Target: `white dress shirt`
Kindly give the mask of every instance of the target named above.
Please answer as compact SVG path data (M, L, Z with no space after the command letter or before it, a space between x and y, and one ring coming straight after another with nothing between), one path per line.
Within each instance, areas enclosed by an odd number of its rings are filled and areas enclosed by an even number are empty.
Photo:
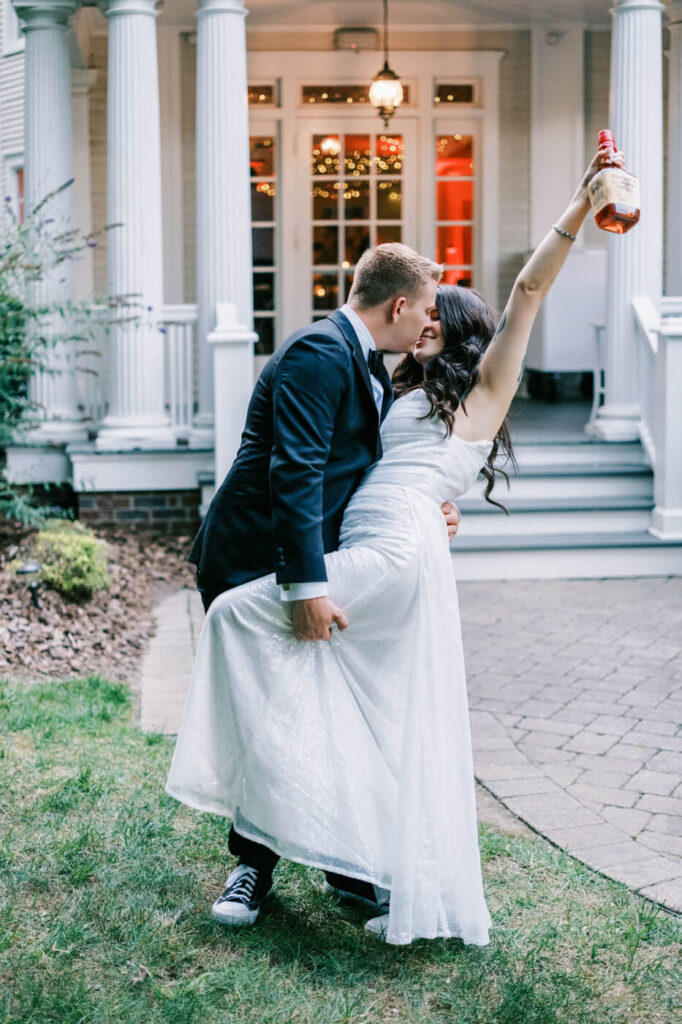
M297 601L328 595L328 585L326 581L313 582L293 583L280 586L280 596L283 601ZM350 322L356 334L366 360L370 350L376 349L376 344L368 328L357 314L348 304L344 304L340 310ZM370 378L376 406L380 417L384 398L384 390L382 384L370 373Z

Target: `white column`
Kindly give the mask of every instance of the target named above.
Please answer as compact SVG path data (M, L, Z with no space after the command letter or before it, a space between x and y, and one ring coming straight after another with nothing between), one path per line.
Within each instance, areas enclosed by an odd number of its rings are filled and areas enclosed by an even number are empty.
M215 443L215 485L219 486L232 465L238 450L250 399L250 391L235 385L241 381L249 378L252 372L256 334L245 325L239 323L236 307L232 304L218 304L216 312L217 323L206 339L214 364Z
M610 125L618 148L625 152L629 167L641 181L641 221L624 236L612 235L608 238L608 257L605 380L605 402L598 412L591 432L602 439L617 441L637 439L639 412L635 328L632 309L632 297L648 296L659 311L662 288L662 192L663 170L662 121L662 4L657 0L617 0L613 10L610 95Z
M227 302L236 305L238 322L250 329L252 325L251 236L248 108L246 63L245 10L242 0L199 0L197 14L196 181L196 259L197 279L199 411L195 423L197 440L202 434L211 435L213 428L213 365L211 349L207 339L216 324L216 304ZM251 392L252 369L245 379L233 384L242 391Z
M67 22L78 6L75 0L13 0L25 38L25 208L28 215L46 196L74 178L69 55L66 36ZM43 356L45 370L37 373L32 382L32 398L43 410L44 421L30 439L65 442L84 438L87 434L78 411L73 342L61 341L50 347ZM31 302L38 305L67 304L74 299L74 265L68 259L31 286ZM49 201L42 209L42 216L53 221L47 230L54 235L74 229L72 184ZM68 322L55 318L54 331L62 334L68 330ZM47 323L42 326L49 336L52 329Z
M121 304L117 313L122 319L135 312L138 318L111 325L109 360L109 410L96 441L98 449L165 446L175 444L165 407L164 368L164 335L160 332L158 322L163 301L163 262L159 96L156 30L156 0L103 0L103 8L109 22L107 104L107 221L111 226L107 233L108 269L108 290L110 297L136 303L133 311Z
M184 300L184 230L182 141L182 72L180 31L175 25L158 29L161 131L163 224L164 228L164 305L182 304Z
M89 234L92 229L91 178L90 157L90 90L97 80L97 70L74 68L71 72L73 144L74 156L74 219L77 228L82 235ZM92 299L94 283L93 253L91 248L87 248L80 255L75 267L75 294L78 300Z
M668 163L666 265L666 295L682 295L682 189L680 184L682 180L682 0L667 0L668 22L670 45L668 55Z

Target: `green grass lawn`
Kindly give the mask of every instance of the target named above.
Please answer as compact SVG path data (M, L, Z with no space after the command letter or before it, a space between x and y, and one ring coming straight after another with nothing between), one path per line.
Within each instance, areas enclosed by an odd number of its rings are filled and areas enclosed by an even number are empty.
M227 870L225 821L185 809L162 792L173 743L159 736L145 736L134 726L131 692L124 686L92 678L63 684L0 687L0 1020L7 1024L124 1024L246 1022L257 1024L340 1024L344 1022L419 1022L423 1024L637 1024L669 1024L680 1019L682 923L537 839L517 838L480 826L484 879L493 928L489 947L464 947L460 940L419 942L405 948L387 947L362 931L365 916L321 892L322 873L287 863L278 869L276 892L255 928L234 933L210 920L210 904L221 889Z

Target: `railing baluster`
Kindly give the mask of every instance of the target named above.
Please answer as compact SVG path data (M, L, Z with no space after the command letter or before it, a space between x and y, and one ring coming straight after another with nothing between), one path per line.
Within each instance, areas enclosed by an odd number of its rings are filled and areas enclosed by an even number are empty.
M165 306L162 312L162 319L166 329L166 375L167 403L172 426L179 436L185 436L192 424L194 404L194 350L197 313L196 305L186 305Z

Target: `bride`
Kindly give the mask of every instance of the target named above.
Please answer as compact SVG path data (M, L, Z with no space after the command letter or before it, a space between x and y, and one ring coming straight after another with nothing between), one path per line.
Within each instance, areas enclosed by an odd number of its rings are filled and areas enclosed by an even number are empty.
M465 493L483 470L488 498L494 482L493 459L499 448L512 455L504 419L520 381L531 325L588 211L587 184L609 156L622 166L622 153L596 155L568 207L519 274L497 328L491 310L476 292L454 286L440 286L431 325L394 374L396 400L381 429L384 456L368 470L345 510L338 551L325 556L330 593L349 623L327 642L304 643L293 635L290 606L281 601L273 574L223 592L211 605L200 637L189 694L167 785L167 792L194 808L231 817L238 832L284 857L391 891L386 911L365 926L392 944L406 944L417 938L458 937L468 944L487 945L492 922L484 897L478 840L472 754L457 594L441 502Z

